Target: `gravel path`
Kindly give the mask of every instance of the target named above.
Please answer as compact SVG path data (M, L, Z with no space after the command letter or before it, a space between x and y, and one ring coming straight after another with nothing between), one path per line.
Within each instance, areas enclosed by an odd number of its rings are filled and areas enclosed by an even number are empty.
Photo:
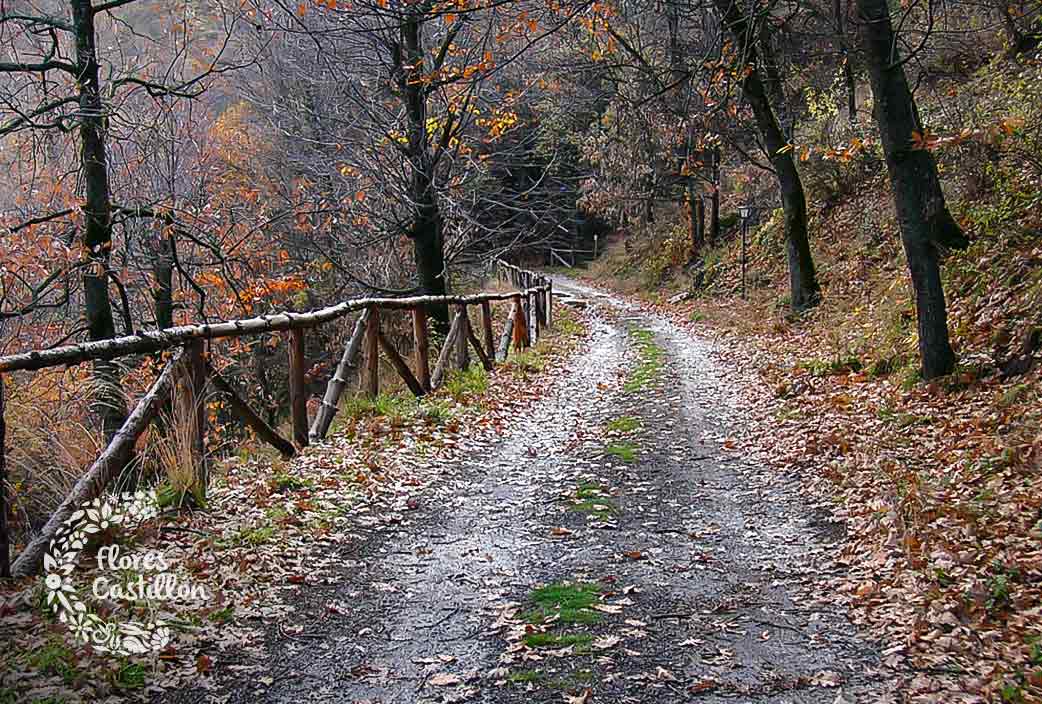
M283 702L836 702L889 701L889 682L877 672L877 654L827 600L813 600L815 575L835 570L828 557L837 532L783 484L749 482L750 467L729 441L744 423L740 383L709 354L709 346L664 320L570 281L558 279L554 290L581 300L592 308L592 338L553 391L481 452L445 471L445 479L420 496L409 522L387 527L345 550L338 583L301 589L292 636L283 627L269 629L270 677L244 679L223 672L216 691L181 692L178 701ZM594 604L581 609L581 623L537 622L533 590L545 585L594 593Z

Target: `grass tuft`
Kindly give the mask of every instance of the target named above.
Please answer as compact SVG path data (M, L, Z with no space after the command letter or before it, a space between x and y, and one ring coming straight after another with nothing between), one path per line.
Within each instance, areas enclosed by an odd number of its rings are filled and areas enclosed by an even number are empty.
M600 591L597 585L589 583L578 583L560 582L547 585L534 590L531 594L531 600L536 604L536 608L526 614L525 619L532 623L539 624L555 617L558 624L590 624L599 622L601 618L599 612L593 611L591 607L599 601Z
M617 457L625 462L630 463L636 461L638 447L634 443L628 442L617 442L609 444L605 448L605 454Z
M635 431L641 427L641 420L633 416L624 415L613 419L607 425L607 430L611 432L628 433Z
M648 330L636 329L630 331L630 336L637 348L639 361L637 366L623 386L624 391L631 393L645 389L658 379L662 369L664 353L662 348L654 341L654 333Z
M571 633L558 634L554 633L533 633L525 636L524 641L527 646L533 648L560 648L573 646L576 652L583 652L588 651L593 639L593 635L582 633L577 634Z

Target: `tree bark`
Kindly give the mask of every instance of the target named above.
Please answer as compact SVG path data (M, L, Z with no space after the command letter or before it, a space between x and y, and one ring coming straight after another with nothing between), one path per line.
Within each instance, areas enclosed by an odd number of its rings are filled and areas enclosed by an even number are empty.
M174 323L173 314L173 248L174 244L172 235L163 233L157 238L153 264L153 274L155 281L155 287L152 293L156 323L156 328L163 329L173 327Z
M842 57L842 68L847 94L848 120L852 125L857 123L857 106L856 83L845 28L845 12L843 0L834 0L833 7L833 12L835 16L835 43Z
M6 447L5 396L3 375L0 373L0 578L10 577L10 540L7 516L8 509L7 492Z
M355 360L361 347L363 336L367 325L368 313L366 309L357 320L339 363L329 381L324 395L309 432L309 441L321 440L325 438L337 411L339 401L347 384L347 377L350 369L355 367Z
M401 31L404 57L400 72L400 88L404 97L408 122L408 152L411 169L410 194L413 209L412 224L409 235L413 242L419 284L423 294L442 297L447 291L445 272L443 222L436 196L435 165L427 129L427 85L422 79L424 68L424 50L422 38L422 21L417 13L409 12L402 25ZM447 333L449 323L448 306L433 303L428 309L434 329L441 334Z
M963 248L969 243L947 209L934 158L927 149L915 148L913 133L923 134L923 127L900 60L886 0L858 0L862 42L868 65L874 99L874 110L885 155L904 248L916 297L919 343L923 377L929 379L954 371L955 359L948 333L946 307L940 271L940 247Z
M289 395L293 440L298 448L307 447L309 443L308 428L307 403L308 397L306 381L306 350L304 333L303 329L294 329L289 332L288 339Z
M283 458L288 459L296 455L296 449L291 442L283 438L260 417L235 390L231 383L225 379L207 362L206 368L207 378L217 392L225 397L229 404L231 411L254 431L258 437L279 451Z
M116 336L108 287L108 272L111 249L111 203L107 165L105 134L105 114L100 92L99 66L97 61L94 11L90 0L70 0L75 38L76 64L78 73L81 164L85 192L83 245L89 262L83 269L84 307L89 339L101 340ZM108 361L94 362L95 381L98 387L95 406L101 419L106 440L111 440L126 419L126 407L117 367Z
M792 309L798 313L818 303L820 293L808 239L806 200L802 184L793 156L793 152L783 134L763 83L760 77L757 50L751 36L749 24L735 0L714 0L727 28L734 38L748 70L742 84L743 92L752 109L757 126L766 147L780 187L784 216Z

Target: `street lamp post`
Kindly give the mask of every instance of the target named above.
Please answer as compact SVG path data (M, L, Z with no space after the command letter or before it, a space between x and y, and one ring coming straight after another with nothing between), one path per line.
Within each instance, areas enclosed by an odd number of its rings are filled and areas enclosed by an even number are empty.
M746 270L747 234L747 230L749 218L753 211L753 207L748 205L739 206L739 213L741 220L741 295L744 300L746 297Z

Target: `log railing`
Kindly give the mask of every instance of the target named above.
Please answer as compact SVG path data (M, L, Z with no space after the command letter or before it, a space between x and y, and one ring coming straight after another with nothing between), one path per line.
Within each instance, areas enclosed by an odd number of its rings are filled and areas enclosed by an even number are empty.
M509 281L517 291L459 296L422 296L406 298L358 298L306 313L288 312L211 324L186 325L127 336L0 357L0 576L27 576L38 572L46 548L76 507L103 494L129 462L136 442L170 401L184 403L192 411L193 450L204 475L198 479L205 491L205 400L208 390L225 398L232 413L261 439L287 457L326 436L359 355L363 354L362 387L369 396L379 394L379 358L381 351L412 393L419 397L439 387L451 368L467 369L471 349L486 370L507 357L512 342L517 351L534 343L552 320L552 284L548 278L496 259L494 266L501 281ZM70 365L166 350L174 352L158 377L99 456L63 500L38 535L32 538L13 563L9 564L10 538L7 511L3 405L4 373ZM228 380L222 378L204 352L205 340L285 332L289 349L289 411L293 440L284 438L255 412ZM305 341L307 331L355 312L361 313L322 398L316 415L309 423L305 379ZM410 311L414 342L412 360L404 359L380 328L386 312ZM431 369L427 308L438 305L449 305L456 311L435 366ZM497 302L510 302L510 309L497 349L494 345L492 305ZM477 308L481 324L475 329L467 308Z

